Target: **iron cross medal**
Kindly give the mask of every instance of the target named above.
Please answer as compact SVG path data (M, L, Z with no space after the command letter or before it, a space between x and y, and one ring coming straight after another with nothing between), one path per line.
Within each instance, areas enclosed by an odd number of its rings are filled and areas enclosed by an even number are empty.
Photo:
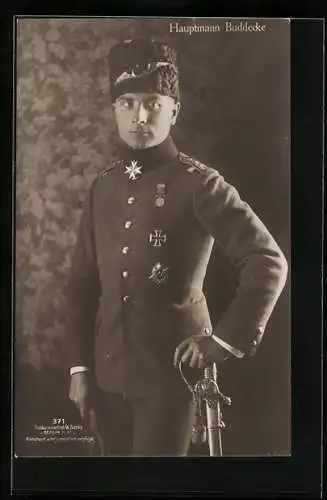
M125 171L124 173L129 175L129 180L133 180L133 181L139 178L139 177L142 173L142 166L138 164L139 163L135 160L132 160L130 164L125 166Z
M150 232L149 241L153 247L160 247L167 242L167 235L163 233L164 232L160 229L155 229L151 234Z

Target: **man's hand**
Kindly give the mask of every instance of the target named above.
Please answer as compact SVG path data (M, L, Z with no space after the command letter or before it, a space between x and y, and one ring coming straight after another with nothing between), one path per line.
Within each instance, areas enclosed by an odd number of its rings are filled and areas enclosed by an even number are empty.
M69 395L69 399L73 401L79 409L82 419L84 419L89 408L88 407L89 402L90 392L89 384L86 372L79 372L71 375L71 379Z
M189 361L189 365L193 368L197 367L202 368L214 362L220 363L228 359L228 352L218 344L210 337L199 334L197 335L192 335L179 344L174 353L174 366L177 366L180 361L185 362Z

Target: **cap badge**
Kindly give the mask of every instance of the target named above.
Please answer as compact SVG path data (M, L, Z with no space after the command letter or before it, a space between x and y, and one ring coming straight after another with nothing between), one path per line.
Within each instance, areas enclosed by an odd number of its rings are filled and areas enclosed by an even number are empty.
M129 175L129 180L133 180L133 181L139 178L139 177L142 173L142 167L136 160L132 160L130 164L125 166L125 174Z
M164 266L159 262L158 262L153 266L150 276L149 274L149 279L153 281L155 284L159 285L161 284L167 279L168 275L169 268L165 266Z

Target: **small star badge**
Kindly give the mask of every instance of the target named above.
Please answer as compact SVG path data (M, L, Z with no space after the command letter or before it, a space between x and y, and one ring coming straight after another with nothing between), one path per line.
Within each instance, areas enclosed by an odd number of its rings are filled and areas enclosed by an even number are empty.
M141 165L139 165L137 161L133 160L130 164L125 166L125 174L128 174L129 176L129 180L136 180L142 173L142 169Z

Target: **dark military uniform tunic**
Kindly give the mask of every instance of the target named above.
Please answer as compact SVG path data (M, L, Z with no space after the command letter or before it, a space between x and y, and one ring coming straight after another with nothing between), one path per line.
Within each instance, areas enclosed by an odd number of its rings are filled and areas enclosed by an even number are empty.
M93 366L99 387L107 391L117 392L129 396L144 396L159 392L180 393L186 389L173 363L174 350L182 340L193 334L211 334L213 327L203 291L203 282L214 241L216 241L239 271L239 285L236 296L214 330L214 334L232 346L247 354L254 354L261 340L265 327L284 284L287 266L283 254L268 230L239 195L235 188L228 184L218 172L177 151L172 139L168 138L163 144L147 151L125 153L95 180L87 196L80 224L78 239L69 282L68 303L69 365ZM217 283L217 287L223 287L225 283Z

